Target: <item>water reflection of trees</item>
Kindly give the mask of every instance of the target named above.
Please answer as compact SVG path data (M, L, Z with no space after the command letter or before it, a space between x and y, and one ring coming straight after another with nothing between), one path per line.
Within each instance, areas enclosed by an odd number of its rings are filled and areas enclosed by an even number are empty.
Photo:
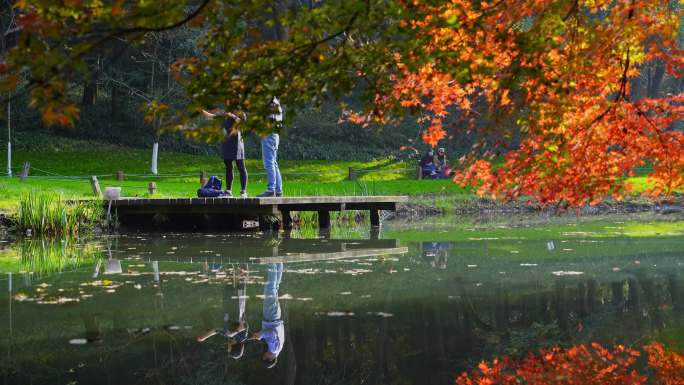
M602 341L609 343L629 343L675 322L682 323L682 303L677 272L663 276L651 276L643 274L613 282L600 282L594 279L578 280L558 279L551 289L519 296L500 287L484 299L465 292L457 299L449 301L421 301L402 303L401 312L394 308L394 316L390 318L355 317L324 317L313 319L293 319L290 323L292 354L297 357L295 383L320 383L325 378L353 384L363 379L371 383L448 383L454 374L476 365L480 359L502 354L521 354L544 346L577 344L581 342ZM285 371L296 369L280 368Z

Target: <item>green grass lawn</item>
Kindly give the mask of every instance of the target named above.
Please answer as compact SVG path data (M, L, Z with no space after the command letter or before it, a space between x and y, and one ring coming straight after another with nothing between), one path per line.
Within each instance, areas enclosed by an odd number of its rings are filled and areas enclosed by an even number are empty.
M68 151L16 152L13 159L15 176L19 173L21 164L28 160L32 166L30 179L22 183L18 178L0 178L0 211L15 212L19 197L34 190L58 192L69 198L91 197L92 193L89 175L97 175L102 189L109 186L121 186L123 196L148 196L147 188L149 181L157 184L157 197L194 197L199 186L199 176L201 171L224 178L224 165L219 157L176 153L160 152L157 177L150 173L151 151L106 145L94 145L87 142L88 151L71 147ZM341 195L416 195L434 193L454 195L469 195L466 191L449 180L425 180L419 181L415 179L415 165L389 160L381 160L368 162L314 161L285 161L279 161L284 181L284 195L291 196ZM247 164L249 175L248 193L253 196L265 190L265 174L260 160L248 159ZM357 169L358 181L347 180L349 167ZM115 180L115 173L120 170L126 174L124 182ZM236 175L233 188L234 193L239 192L239 180Z
M18 178L0 178L0 212L12 212L16 210L18 198L23 194L36 190L58 192L69 198L92 197L89 179L91 175L97 175L102 189L109 186L121 186L123 196L148 196L147 189L148 183L154 181L157 185L157 197L194 197L199 186L199 176L201 171L224 178L224 167L221 159L216 156L184 154L160 151L157 177L150 173L151 153L150 149L136 149L87 141L63 140L53 146L48 146L40 151L16 151L13 158L14 174L19 174L23 161L29 161L32 167L30 177L26 182L20 182ZM449 180L415 180L417 161L408 162L383 159L369 162L345 161L279 161L284 181L284 193L289 196L346 195L409 195L434 194L450 199L454 197L467 199L473 196L470 192L459 187ZM265 190L265 176L260 159L250 159L246 162L250 178L248 193L253 196ZM644 171L630 179L638 192L648 188ZM347 181L349 167L357 170L357 181ZM115 180L116 171L123 171L126 176L124 181ZM236 174L233 191L238 193L239 181Z

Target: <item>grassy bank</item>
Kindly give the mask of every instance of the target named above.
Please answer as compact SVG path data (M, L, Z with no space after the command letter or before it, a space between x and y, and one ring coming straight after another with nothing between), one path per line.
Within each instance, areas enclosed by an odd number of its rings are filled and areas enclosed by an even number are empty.
M17 152L14 156L14 178L0 178L0 212L17 213L19 198L33 191L49 191L58 193L68 198L91 197L90 175L97 175L102 189L109 186L122 186L122 195L145 197L149 196L147 188L149 182L155 182L157 186L156 197L194 197L199 186L199 174L203 171L210 175L216 175L224 179L225 170L222 161L214 156L207 156L160 152L158 168L159 176L150 174L150 151L98 144L98 147L79 150L72 148L67 151ZM415 163L386 159L367 162L317 161L281 161L280 165L284 181L284 193L289 196L346 195L402 195L443 194L467 197L469 193L448 180L415 180ZM249 174L248 193L253 196L265 190L265 176L260 159L250 159L246 161ZM29 179L23 183L16 177L24 161L29 161L32 166ZM357 180L348 181L349 168L356 170ZM126 177L123 181L116 180L116 171L123 171ZM239 192L239 181L236 174L233 191Z
M97 175L102 189L109 186L121 186L123 196L138 197L148 197L147 187L149 182L155 182L157 187L155 197L194 197L199 186L199 172L220 176L223 180L225 172L222 160L215 156L182 154L162 151L159 155L157 176L150 174L151 151L84 141L71 140L58 146L49 146L39 151L16 151L13 160L13 171L15 176L20 173L23 162L28 161L31 165L30 177L23 183L17 178L0 177L0 211L14 215L18 212L20 197L34 191L46 191L58 193L67 198L79 198L92 197L90 175ZM459 187L449 180L415 180L417 160L399 160L387 158L368 162L352 161L280 161L284 182L284 193L288 196L346 195L402 195L417 196L430 194L433 198L430 204L443 208L450 208L454 203L474 198L472 193ZM260 159L248 159L246 163L249 174L248 193L253 196L265 190L265 175ZM641 171L632 181L638 191L648 187ZM348 181L350 167L356 171L357 181ZM117 171L124 171L125 178L122 182L115 179ZM239 182L236 175L233 190L236 194L239 189Z

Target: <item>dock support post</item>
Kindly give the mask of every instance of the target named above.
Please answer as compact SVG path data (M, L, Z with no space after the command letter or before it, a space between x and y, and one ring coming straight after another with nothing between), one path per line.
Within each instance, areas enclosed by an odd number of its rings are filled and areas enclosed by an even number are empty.
M291 212L289 211L282 211L282 220L283 230L291 230L293 226L292 225L292 221Z
M259 227L260 231L268 233L273 232L278 232L280 227L280 221L275 216L271 215L259 215Z
M330 212L328 211L318 211L318 215L319 229L321 230L325 230L330 229Z
M370 216L371 226L372 228L376 228L380 227L380 222L379 211L376 209L371 209L370 212Z

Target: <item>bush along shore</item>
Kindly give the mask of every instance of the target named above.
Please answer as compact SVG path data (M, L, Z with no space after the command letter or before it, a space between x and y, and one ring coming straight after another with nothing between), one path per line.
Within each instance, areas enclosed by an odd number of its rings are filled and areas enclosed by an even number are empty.
M15 218L4 217L4 225L9 229L24 235L36 235L49 237L56 236L75 236L91 234L100 230L104 224L105 214L102 202L98 200L88 201L69 201L59 194L53 192L39 191L33 191L20 197L18 211Z

